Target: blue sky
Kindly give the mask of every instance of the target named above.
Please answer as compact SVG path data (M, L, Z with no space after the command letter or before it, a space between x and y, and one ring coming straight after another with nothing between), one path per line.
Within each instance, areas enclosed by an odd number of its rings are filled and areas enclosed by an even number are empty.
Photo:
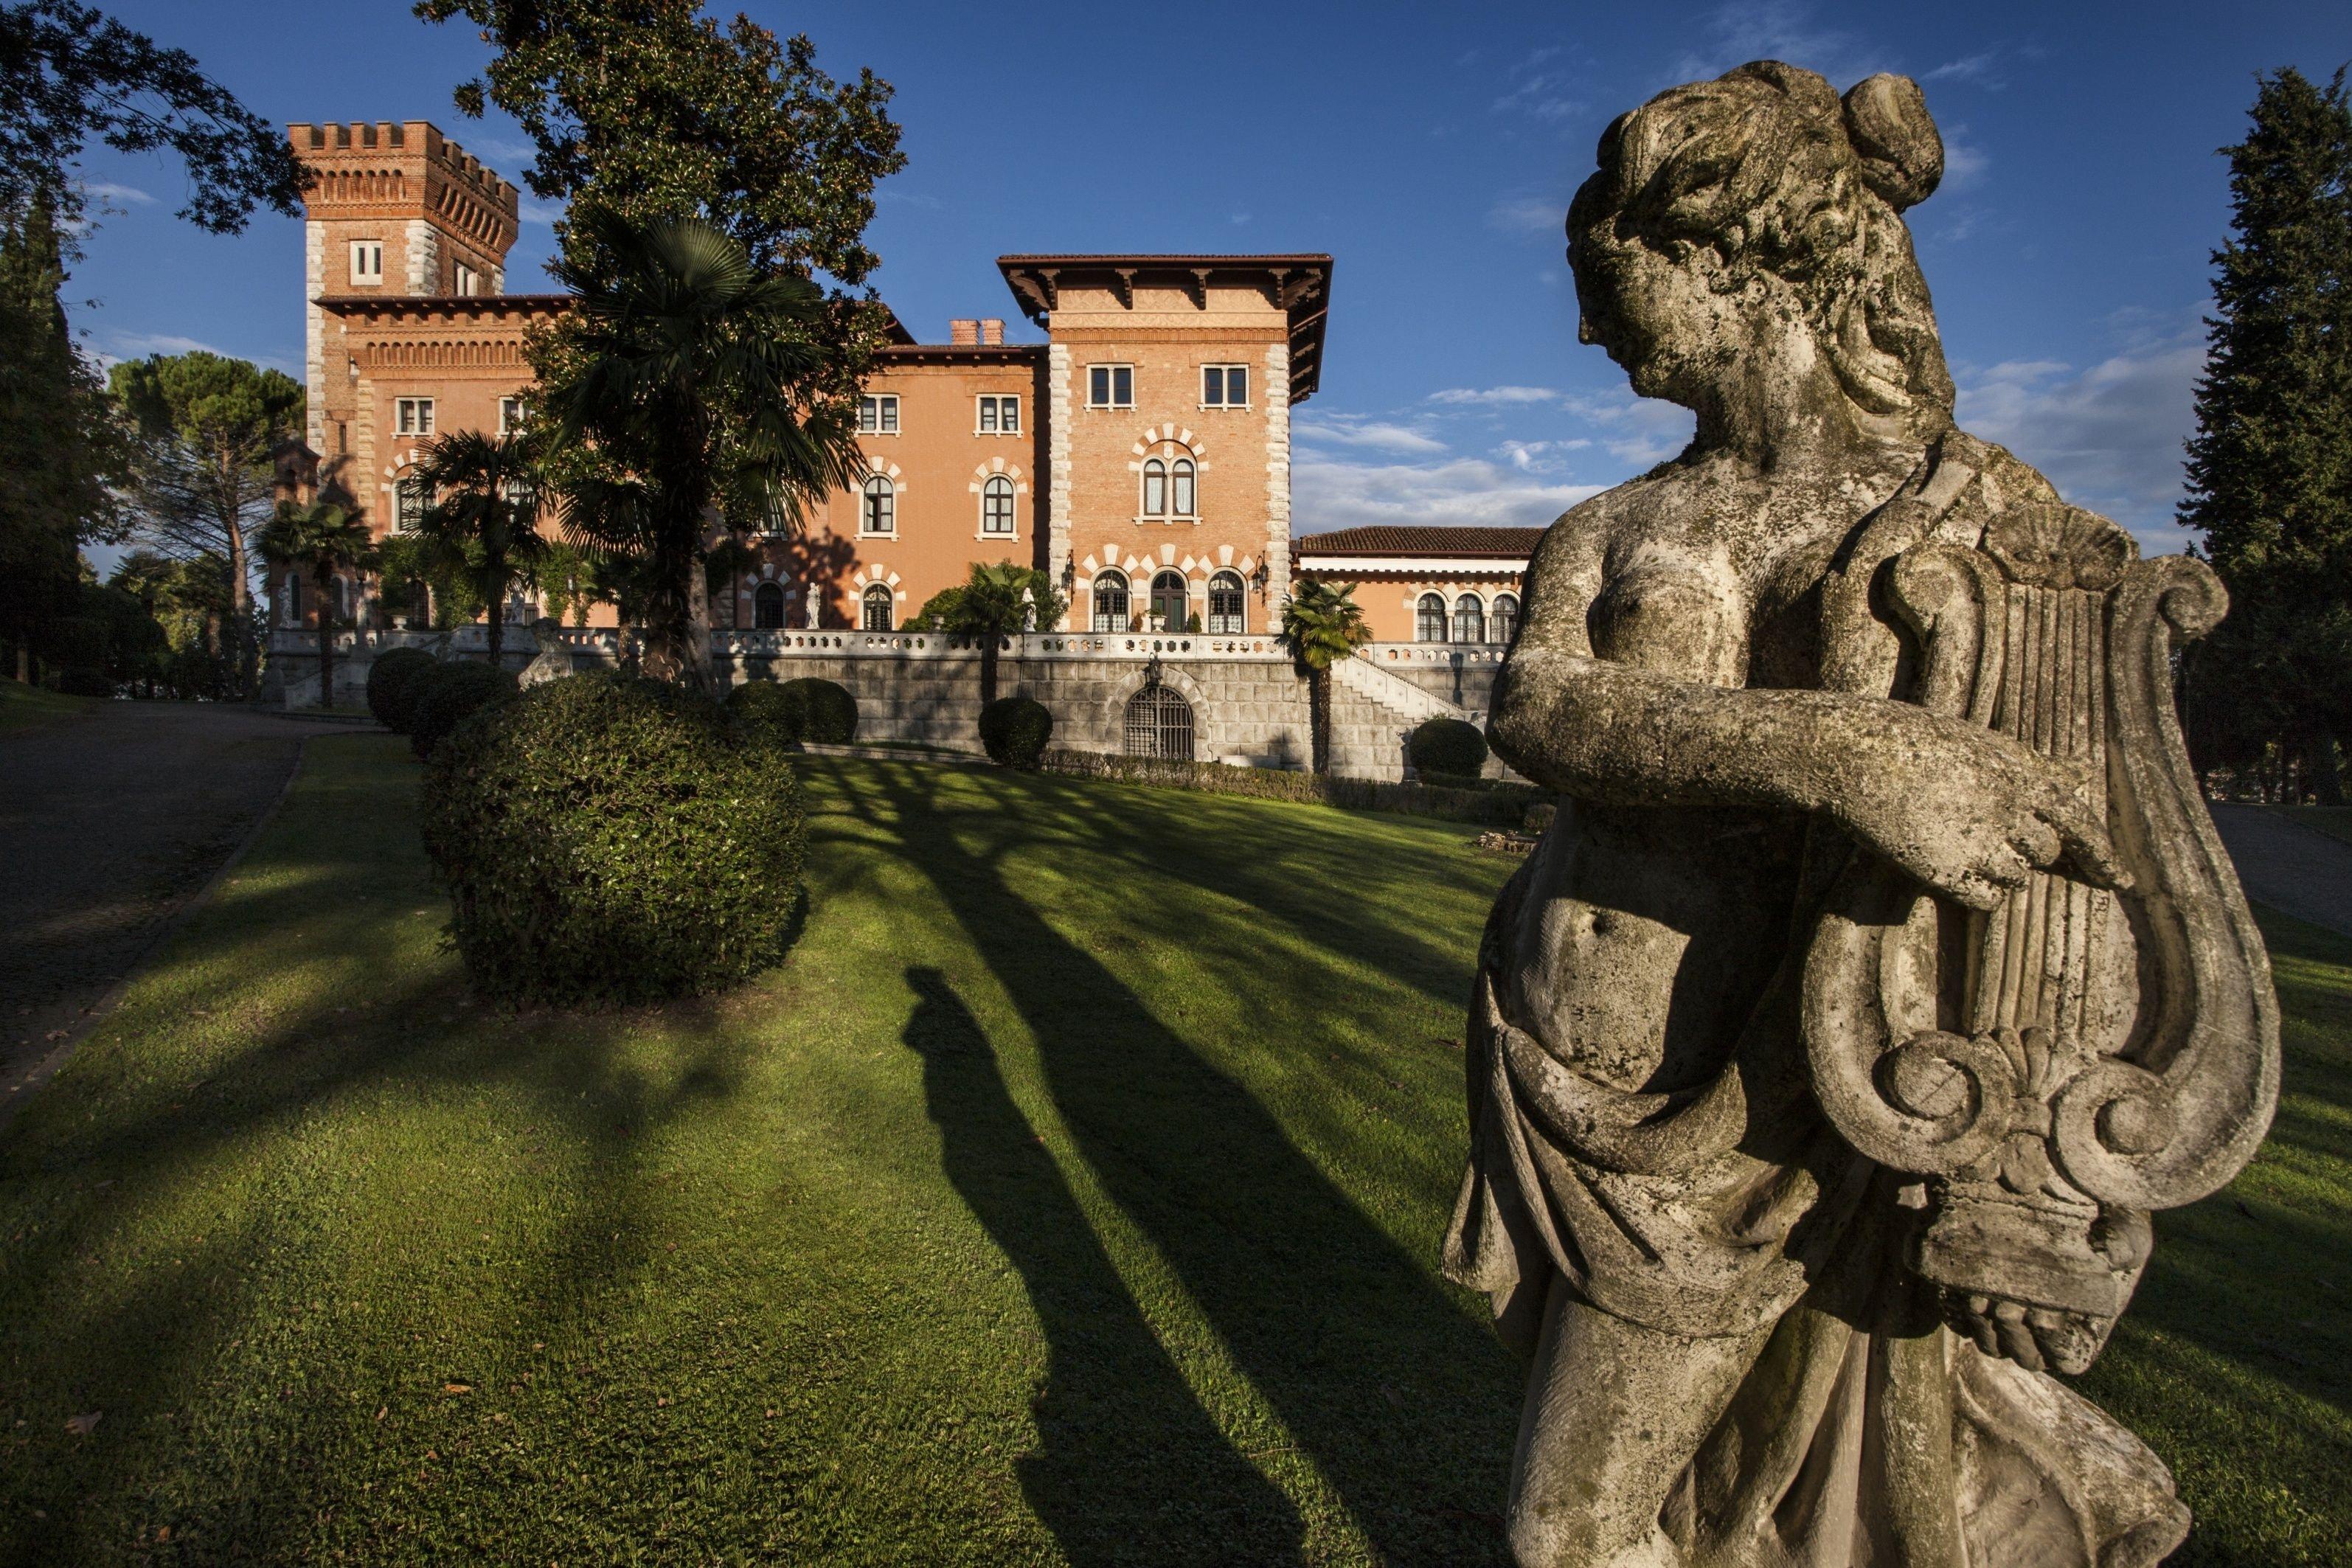
M1680 409L1636 400L1600 350L1578 346L1559 221L1606 122L1661 88L1768 56L1821 70L1841 89L1876 69L1918 77L1948 143L1945 186L1910 215L1960 392L1961 422L2045 469L2071 499L2124 521L2154 551L2179 546L2172 522L2212 250L2227 224L2226 169L2213 149L2240 136L2258 71L2291 64L2322 77L2352 55L2352 9L2339 4L1911 6L1846 5L1195 5L1147 10L1065 5L1042 10L907 0L859 6L751 4L751 15L779 32L807 31L837 77L866 64L895 84L909 166L887 184L875 229L883 294L921 338L941 338L952 315L1018 315L991 263L1003 251L1331 251L1337 261L1323 388L1297 423L1296 514L1302 531L1377 521L1537 523L1680 447L1689 426ZM428 118L511 178L528 153L510 123L461 121L449 92L484 57L473 33L415 22L402 0L112 0L109 12L197 58L258 112L279 121ZM108 358L202 345L300 373L299 225L269 216L236 238L210 237L170 218L184 195L176 167L96 150L87 174L107 205L68 291L90 350ZM509 286L539 287L551 216L529 204Z

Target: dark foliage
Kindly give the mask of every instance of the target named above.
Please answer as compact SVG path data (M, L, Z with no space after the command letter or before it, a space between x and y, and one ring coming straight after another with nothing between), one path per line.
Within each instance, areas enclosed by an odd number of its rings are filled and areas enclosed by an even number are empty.
M787 701L798 704L803 715L795 739L825 744L847 744L855 741L859 719L858 707L853 695L842 685L819 678L806 677L782 683L780 689Z
M1463 721L1450 718L1433 718L1413 730L1407 745L1408 759L1417 773L1459 779L1476 779L1488 756L1488 746L1479 728Z
M484 663L455 660L436 665L415 678L408 731L413 751L420 760L429 759L440 742L453 733L467 718L513 695L518 690L518 679L512 673Z
M1026 772L1035 771L1052 736L1053 720L1050 711L1037 700L1021 694L998 699L982 709L979 722L980 736L987 754L998 764Z
M416 648L396 648L375 658L367 680L366 698L368 708L376 720L396 733L409 734L418 691L428 672L437 667L437 661L429 654Z
M463 728L433 755L424 781L423 826L426 849L453 900L452 936L477 986L503 1001L562 1005L641 1003L707 991L777 963L788 944L805 839L798 775L770 746L751 739L698 693L649 679L598 673L549 681Z
M769 681L751 681L734 687L725 699L724 707L732 721L746 735L773 743L795 743L803 739L808 715L804 693L787 690L786 686Z

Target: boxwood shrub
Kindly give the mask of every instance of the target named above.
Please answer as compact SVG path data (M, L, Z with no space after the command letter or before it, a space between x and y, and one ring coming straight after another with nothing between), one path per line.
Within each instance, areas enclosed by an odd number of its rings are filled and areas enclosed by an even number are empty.
M1051 737L1053 723L1052 714L1043 704L1024 695L1003 696L983 708L979 721L979 733L987 754L997 763L1023 771L1035 771Z
M847 744L855 741L859 716L856 700L843 685L819 678L803 677L782 683L780 689L790 702L798 704L803 716L797 739L821 743Z
M786 686L768 681L752 681L737 686L726 695L725 709L739 728L752 737L774 742L797 742L802 739L806 721L806 705L800 693L789 692Z
M1476 779L1486 760L1489 747L1478 728L1462 720L1440 717L1426 721L1413 731L1407 742L1407 755L1416 773L1457 779Z
M395 733L409 733L418 683L425 671L435 667L437 661L423 649L401 647L380 654L373 661L367 679L366 700L372 716Z
M435 753L425 776L423 822L426 849L453 901L452 938L477 986L499 1000L563 1005L641 1003L702 992L751 974L782 958L796 906L804 839L798 775L774 750L728 721L716 703L669 685L615 673L567 676L534 688L464 727Z
M430 759L436 743L454 731L464 720L481 710L512 696L519 688L515 674L479 661L436 662L432 670L420 672L415 680L409 731L413 752L421 760Z

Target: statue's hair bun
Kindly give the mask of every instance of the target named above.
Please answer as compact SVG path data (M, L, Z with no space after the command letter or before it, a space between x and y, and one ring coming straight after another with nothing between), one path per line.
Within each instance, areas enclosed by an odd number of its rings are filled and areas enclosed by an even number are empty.
M1906 77L1884 73L1869 77L1851 89L1843 99L1845 131L1861 160L1863 177L1870 188L1899 212L1932 195L1944 173L1944 154L1941 141L1916 81Z

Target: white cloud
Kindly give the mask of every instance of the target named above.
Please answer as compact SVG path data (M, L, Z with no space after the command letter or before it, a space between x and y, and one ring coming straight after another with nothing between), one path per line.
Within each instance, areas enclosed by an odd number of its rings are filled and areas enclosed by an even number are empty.
M942 204L936 195L887 186L876 191L877 205L908 206L929 209L938 209Z
M1742 4L1736 1L1709 14L1704 21L1708 37L1706 47L1680 56L1671 73L1675 82L1716 77L1735 67L1759 59L1775 59L1820 73L1841 90L1867 76L1898 68L1890 51L1842 29L1814 24L1812 5L1782 0Z
M1966 126L1957 126L1944 136L1944 174L1940 188L1947 192L1967 189L1981 181L1990 167L1990 158L1979 148L1961 138L1966 132Z
M135 205L152 205L157 199L152 195L135 187L113 183L94 183L87 187L89 193L107 202L126 203Z
M1239 211L1230 215L1230 222L1236 226L1245 226L1251 222L1254 215L1246 211Z
M1485 389L1450 388L1429 394L1426 402L1444 405L1526 405L1558 401L1562 395L1554 388L1525 385L1502 385Z
M1408 455L1433 455L1447 451L1446 444L1404 426L1344 415L1318 416L1302 416L1294 427L1295 436L1302 441L1329 443Z
M1368 524L1527 526L1547 525L1570 507L1605 489L1605 485L1543 484L1516 468L1480 459L1458 458L1437 464L1357 464L1317 457L1299 462L1294 469L1295 511L1303 532Z
M1576 115L1586 108L1582 100L1568 92L1573 82L1572 73L1561 68L1544 68L1564 52L1559 46L1537 48L1513 66L1508 75L1515 85L1492 101L1495 113L1524 113L1538 120L1558 121Z
M110 328L98 334L94 357L101 368L108 368L115 363L155 354L173 355L199 351L218 353L224 352L210 344L192 338L169 334L137 332Z
M1687 410L1667 402L1636 396L1627 388L1608 393L1569 396L1562 401L1569 413L1592 428L1602 449L1618 461L1643 469L1675 455L1688 445L1695 429L1695 416Z
M1958 417L1963 427L2002 445L2045 473L2069 501L2113 518L2131 530L2151 553L2178 551L2189 536L2170 520L2182 490L2183 442L2192 431L2194 383L2205 362L2201 333L2193 326L2159 331L2137 312L2109 323L2123 341L2122 351L2084 368L2050 360L2008 362L1960 374Z
M1496 449L1498 454L1522 472L1550 468L1554 465L1546 455L1589 449L1593 444L1589 438L1528 440L1506 440Z
M563 208L519 197L519 216L522 222L551 226L564 216Z
M1509 197L1496 202L1486 216L1490 226L1506 233L1560 235L1564 231L1566 203L1542 196Z
M1940 65L1924 73L1919 79L1924 82L1946 80L1973 82L1997 91L2006 83L1993 72L2001 49L1998 45L1983 51Z

